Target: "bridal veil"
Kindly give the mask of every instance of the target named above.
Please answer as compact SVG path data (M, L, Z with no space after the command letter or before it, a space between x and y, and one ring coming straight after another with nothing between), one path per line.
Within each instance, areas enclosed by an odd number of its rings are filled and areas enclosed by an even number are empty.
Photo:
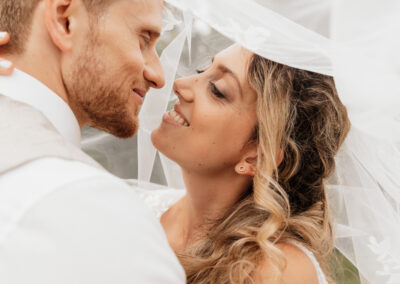
M161 59L166 75L166 86L160 90L151 90L144 103L140 115L140 128L137 139L138 179L144 187L151 179L156 158L160 157L162 167L158 167L170 187L182 189L183 185L179 167L155 150L151 143L150 134L160 123L162 115L175 98L172 89L174 79L178 76L190 75L207 58L233 42L238 43L257 54L274 61L294 67L333 76L341 99L348 109L352 128L337 157L336 173L328 182L328 194L336 224L335 247L358 268L362 284L400 283L400 1L395 0L226 0L166 0L168 8L165 12L163 37L168 38L169 44L163 48ZM107 145L107 135L97 134L83 141L84 147L90 151ZM114 157L113 163L123 167L123 171L133 170L137 159L129 159L129 163ZM137 146L132 139L126 143L125 151L114 147L125 158L132 154L127 150ZM192 40L195 36L199 39L194 46Z

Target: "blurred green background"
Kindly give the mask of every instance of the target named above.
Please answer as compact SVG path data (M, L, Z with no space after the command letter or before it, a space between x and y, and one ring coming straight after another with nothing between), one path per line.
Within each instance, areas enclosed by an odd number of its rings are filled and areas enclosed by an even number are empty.
M337 284L360 284L360 280L358 272L356 268L352 265L350 261L342 255L339 251L335 250L330 265L331 270L335 278Z

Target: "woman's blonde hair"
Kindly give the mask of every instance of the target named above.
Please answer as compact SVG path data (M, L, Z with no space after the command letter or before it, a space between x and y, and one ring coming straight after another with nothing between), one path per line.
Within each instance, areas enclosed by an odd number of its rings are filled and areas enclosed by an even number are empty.
M332 282L328 268L328 263L333 247L333 235L324 182L333 172L335 166L334 157L347 134L350 127L346 109L338 98L333 79L327 76L290 67L253 55L249 65L248 78L250 85L257 94L257 113L258 121L253 138L258 144L257 170L253 180L253 186L224 217L214 223L206 236L178 256L186 272L188 283L255 283L255 277L258 266L262 261L268 260L272 267L269 279L275 279L273 283L280 283L282 274L286 264L284 256L276 244L289 241L297 241L314 253L329 281ZM278 166L276 161L281 149L284 157L282 163Z

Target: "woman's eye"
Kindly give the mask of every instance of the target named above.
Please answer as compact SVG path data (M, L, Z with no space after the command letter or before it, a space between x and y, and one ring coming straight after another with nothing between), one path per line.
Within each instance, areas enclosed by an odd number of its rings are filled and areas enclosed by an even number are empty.
M213 82L209 82L210 88L212 93L218 98L225 98L225 95L221 92L219 90Z
M204 70L196 69L196 73L199 74L204 73Z

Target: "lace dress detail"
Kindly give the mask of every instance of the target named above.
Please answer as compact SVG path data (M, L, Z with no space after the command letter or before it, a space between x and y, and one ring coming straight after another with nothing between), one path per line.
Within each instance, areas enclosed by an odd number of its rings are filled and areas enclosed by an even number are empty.
M136 188L138 194L150 208L158 219L176 202L182 198L185 194L185 190L181 189L162 188L148 189ZM309 258L312 262L316 270L319 284L328 284L325 276L317 260L313 254L307 249L302 245L297 242L289 242L296 246L304 252Z
M160 219L163 213L164 213L175 203L185 195L185 190L181 189L182 190L176 189L142 189L138 188L137 191L138 194L150 208L158 219Z

